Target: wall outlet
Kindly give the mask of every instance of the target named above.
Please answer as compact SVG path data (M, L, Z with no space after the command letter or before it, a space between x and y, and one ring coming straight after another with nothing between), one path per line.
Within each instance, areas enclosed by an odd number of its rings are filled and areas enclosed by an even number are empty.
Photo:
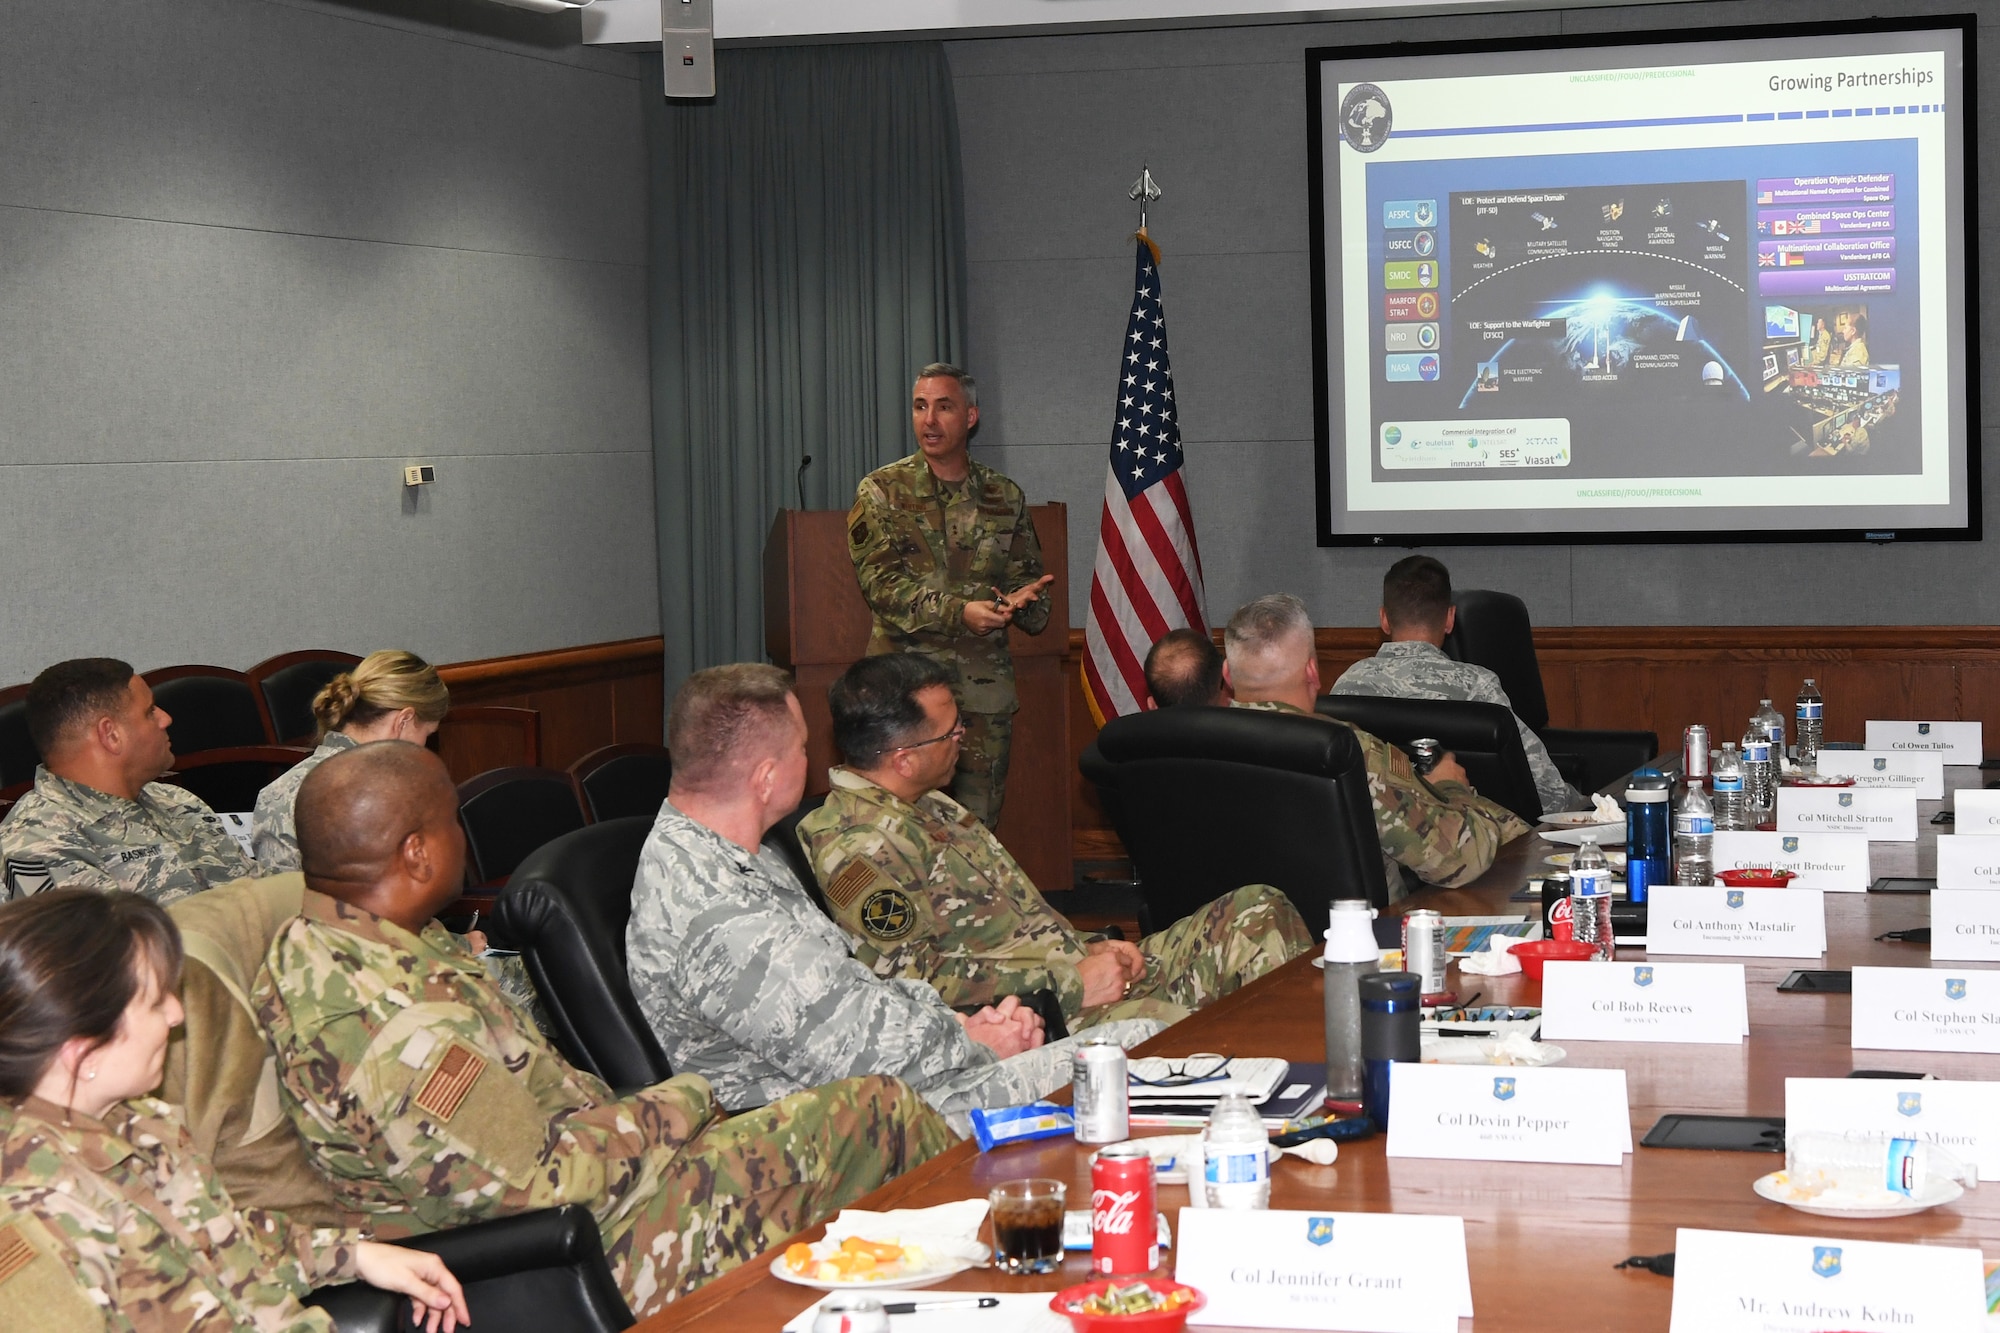
M404 484L411 487L434 483L436 479L436 468L432 465L413 465L403 468Z

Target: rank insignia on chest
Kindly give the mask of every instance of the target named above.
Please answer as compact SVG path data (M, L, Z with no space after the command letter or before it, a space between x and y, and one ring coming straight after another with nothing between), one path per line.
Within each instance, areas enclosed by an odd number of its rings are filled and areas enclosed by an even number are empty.
M454 1041L448 1047L444 1056L414 1100L417 1106L445 1121L451 1120L486 1068L488 1062L462 1043Z
M874 939L885 941L896 941L910 934L916 924L916 911L910 899L899 889L884 887L876 890L863 901L860 911L860 922L864 930Z

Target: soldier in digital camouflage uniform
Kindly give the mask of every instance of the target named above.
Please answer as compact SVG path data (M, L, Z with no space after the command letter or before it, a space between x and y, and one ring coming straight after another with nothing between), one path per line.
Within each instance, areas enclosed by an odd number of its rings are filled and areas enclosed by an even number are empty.
M330 731L323 736L312 753L280 775L260 791L256 801L253 820L253 852L261 875L274 875L299 870L300 858L293 818L293 807L298 789L310 773L325 760L360 743L339 731Z
M1374 656L1351 665L1336 682L1329 693L1397 698L1469 701L1513 708L1495 673L1481 666L1451 659L1441 649L1456 620L1448 570L1433 557L1418 555L1397 562L1386 574L1379 622L1387 640ZM1516 722L1544 815L1585 806L1583 797L1560 775L1541 738L1516 716Z
M1226 662L1237 707L1295 714L1323 724L1344 727L1354 735L1363 755L1390 894L1396 900L1410 891L1409 876L1424 884L1455 888L1469 883L1488 870L1502 845L1528 832L1528 826L1504 807L1479 796L1464 779L1463 771L1449 755L1428 778L1418 775L1404 750L1347 723L1312 711L1320 682L1309 620L1302 602L1286 593L1256 599L1235 613L1225 631Z
M767 833L797 804L806 773L804 720L785 674L770 666L741 664L694 673L678 693L669 717L669 743L677 758L673 786L643 850L626 937L628 971L635 996L674 1067L703 1075L730 1106L757 1105L817 1084L865 1073L895 1074L966 1133L968 1111L1028 1103L1070 1083L1072 1041L1031 1046L1041 1035L1039 1020L1007 1003L970 1015L955 1014L929 985L878 978L854 960L850 940L813 902ZM1158 1021L1132 1020L1099 1029L1099 1033L1130 1046L1160 1030Z
M879 974L927 981L951 1004L990 1003L1002 996L1053 987L1070 1025L1088 1027L1109 1018L1154 1017L1171 1022L1311 949L1312 935L1287 897L1266 885L1245 886L1140 942L1088 941L1056 913L996 837L935 785L950 771L954 704L936 666L912 655L892 655L858 662L830 690L835 738L851 765L831 772L832 790L824 804L797 827L833 916L855 941L856 958Z
M209 806L183 789L154 780L169 770L174 759L165 733L169 717L153 703L151 689L127 664L113 659L80 659L51 666L31 684L26 703L28 730L43 759L32 790L20 798L0 827L0 846L8 899L22 898L52 887L73 886L137 892L163 904L257 872Z
M1004 798L1013 715L1017 705L1007 626L1038 635L1047 625L1050 609L1039 541L1019 485L969 457L968 440L979 419L975 382L956 367L935 363L921 370L913 392L912 417L920 452L873 472L861 482L848 519L850 555L874 621L867 653L915 652L950 667L966 729L953 789L958 800L990 827L997 825Z
M548 1044L518 1005L493 987L461 944L428 916L457 893L464 866L453 786L434 754L400 742L377 742L329 759L300 789L297 822L309 888L300 917L277 935L254 993L278 1059L287 1114L342 1200L386 1232L422 1231L574 1202L589 1208L597 1221L614 1278L640 1317L837 1210L950 1142L943 1124L905 1086L886 1078L850 1080L723 1121L705 1080L686 1074L619 1099L597 1078L570 1067Z

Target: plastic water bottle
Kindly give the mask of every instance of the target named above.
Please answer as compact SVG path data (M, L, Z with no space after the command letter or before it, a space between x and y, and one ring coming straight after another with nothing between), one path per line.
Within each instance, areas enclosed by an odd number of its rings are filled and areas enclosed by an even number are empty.
M1269 1135L1256 1110L1242 1093L1225 1094L1209 1119L1202 1135L1205 1185L1209 1207L1232 1209L1261 1209L1269 1207L1270 1186L1268 1153Z
M1964 1163L1945 1150L1914 1139L1892 1137L1886 1134L1806 1132L1786 1135L1787 1183L1816 1195L1832 1190L1859 1200L1878 1199L1884 1194L1920 1198L1934 1182L1950 1179L1977 1185L1977 1166Z
M1813 678L1806 678L1797 697L1795 714L1798 764L1803 771L1816 770L1816 760L1823 741L1823 698Z
M1771 699L1763 698L1754 720L1755 725L1762 729L1770 739L1773 770L1774 792L1776 780L1782 774L1782 761L1786 753L1786 725L1784 717L1774 707Z
M1742 741L1742 755L1743 783L1751 828L1758 827L1772 819L1774 814L1777 769L1769 736L1759 718L1751 717Z
M1379 955L1371 923L1375 911L1362 900L1338 900L1332 906L1324 956L1324 999L1327 1096L1335 1101L1360 1102L1365 1091L1361 1031L1360 977L1378 970Z
M1595 946L1597 960L1610 961L1615 948L1611 913L1612 901L1609 866L1594 837L1586 835L1572 860L1569 877L1572 939Z
M1720 753L1713 766L1713 826L1715 830L1747 830L1755 827L1750 818L1743 765L1734 741L1724 741Z
M1707 886L1713 883L1713 833L1715 825L1713 808L1700 783L1689 783L1676 809L1674 843L1675 884L1686 886Z

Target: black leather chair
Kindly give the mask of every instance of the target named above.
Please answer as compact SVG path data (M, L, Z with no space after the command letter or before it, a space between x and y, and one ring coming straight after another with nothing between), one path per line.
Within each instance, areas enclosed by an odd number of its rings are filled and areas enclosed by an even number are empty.
M244 672L205 664L159 668L142 674L152 691L156 705L170 715L168 738L176 755L184 756L208 750L275 744L259 695Z
M1316 701L1317 712L1344 720L1382 739L1407 749L1410 742L1423 737L1435 738L1459 760L1476 791L1507 808L1532 824L1540 821L1541 803L1514 715L1501 705L1462 701L1417 700L1359 695L1326 695Z
M554 1030L556 1043L567 1059L618 1089L633 1089L662 1081L673 1074L668 1060L632 995L626 965L625 936L640 853L654 820L637 816L596 823L563 835L533 851L520 864L500 894L497 911L504 933L519 947Z
M263 699L272 730L281 743L311 743L317 738L318 724L312 710L313 698L336 676L358 664L363 659L353 654L331 650L308 649L277 655L252 667L246 674Z
M459 785L459 818L467 840L472 884L497 884L511 876L531 853L558 837L583 827L586 822L568 773L532 766L511 766L485 771Z
M1450 657L1493 670L1507 695L1514 713L1542 738L1557 768L1572 785L1587 795L1653 759L1659 752L1657 735L1651 731L1562 729L1549 727L1549 711L1526 605L1519 597L1501 591L1463 590L1453 596L1457 620L1443 647Z
M1106 765L1099 789L1125 811L1127 847L1156 921L1170 924L1245 883L1269 883L1287 894L1316 933L1323 934L1333 898L1357 898L1385 908L1388 889L1362 754L1350 731L1309 718L1246 709L1179 708L1115 718L1100 731L1096 745Z
M594 822L638 815L656 817L669 792L672 772L671 755L664 745L628 742L602 747L576 760L568 769L586 817Z
M15 685L0 691L0 796L25 791L32 783L41 758L28 732L25 703L28 685Z
M827 793L806 796L792 812L782 818L766 835L766 839L778 849L815 903L823 911L831 915L809 858L798 835L798 825L806 816L819 809L827 799Z
M611 1277L595 1221L583 1206L569 1205L408 1239L396 1243L438 1254L464 1286L473 1328L485 1333L610 1333L631 1327L636 1322ZM410 1328L407 1300L359 1283L319 1289L305 1303L328 1311L341 1333L399 1333Z
M301 746L275 746L261 745L199 751L186 757L176 756L174 769L160 780L191 792L218 813L247 813L254 810L258 794L281 774L311 755L311 750Z

